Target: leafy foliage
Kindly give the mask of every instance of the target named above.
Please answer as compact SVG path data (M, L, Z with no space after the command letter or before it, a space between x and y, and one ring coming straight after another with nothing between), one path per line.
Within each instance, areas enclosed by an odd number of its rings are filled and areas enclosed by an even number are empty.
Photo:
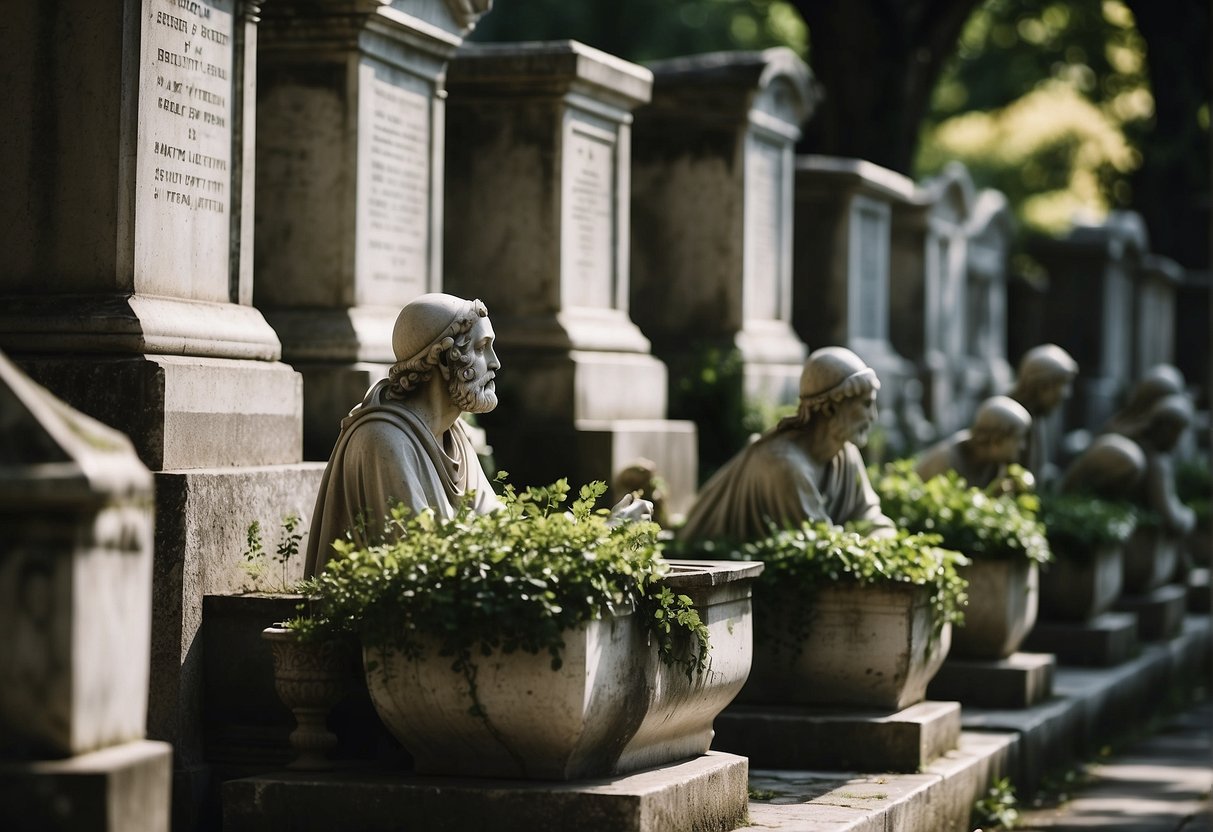
M401 505L391 510L384 543L360 549L348 540L334 543L336 553L322 573L304 582L304 614L288 623L305 640L355 635L366 645L400 650L407 656L420 657L427 639L436 639L441 655L454 657L453 670L465 673L475 702L475 654L548 651L554 669L560 668L564 632L595 619L635 609L648 627L664 661L681 667L689 675L706 670L710 646L708 632L689 596L676 594L660 582L670 568L661 555L655 523L610 524L605 510L594 511L594 504L607 488L601 481L583 487L569 511L562 510L570 491L566 479L549 486L516 492L513 486L504 486L501 510L480 516L466 500L449 519L427 510L415 515Z
M939 534L945 547L958 550L971 557L1000 559L1026 557L1039 563L1047 563L1052 557L1042 524L1036 519L1040 500L1032 493L989 495L977 488L972 488L953 470L925 482L914 472L912 460L901 460L885 466L884 473L873 478L873 483L881 499L882 510L900 528L915 532Z
M994 831L996 829L1013 830L1019 821L1018 799L1015 794L1015 789L1010 779L1005 777L994 781L983 796L974 805L970 824Z
M844 583L864 585L906 585L927 587L936 635L948 622L961 623L967 583L955 570L969 561L957 552L941 548L939 536L898 531L895 535L873 537L825 523L806 523L797 528L773 529L769 538L738 546L722 542L695 543L699 556L738 560L761 560L766 568L756 580L756 624L760 637L776 642L787 641L799 648L811 623L813 593L822 587Z
M1051 549L1055 554L1073 560L1088 560L1100 546L1121 544L1129 539L1137 525L1137 512L1131 504L1104 500L1083 494L1048 494L1041 497L1040 521L1044 524Z
M292 513L283 518L279 540L274 552L274 562L278 564L280 569L280 581L270 590L284 592L290 589L287 578L288 566L298 553L304 532L299 529L301 522L299 515ZM240 566L255 587L268 570L267 555L262 537L261 521L255 520L246 528L246 546Z
M1213 498L1213 477L1208 459L1203 455L1186 460L1176 467L1175 483L1177 496L1194 511L1199 527L1208 528L1210 520L1210 503Z

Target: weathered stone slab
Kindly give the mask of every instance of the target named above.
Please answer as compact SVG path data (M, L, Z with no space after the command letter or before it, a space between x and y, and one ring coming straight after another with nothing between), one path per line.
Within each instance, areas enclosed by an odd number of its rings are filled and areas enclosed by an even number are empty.
M804 768L879 771L916 771L955 746L960 733L960 705L955 702L925 701L894 713L833 708L810 708L734 705L724 711L716 720L716 736L713 747L744 755L763 768L800 769Z
M689 761L614 778L565 783L418 776L382 770L353 770L323 774L285 773L231 781L223 786L223 827L226 832L257 832L269 828L324 832L345 827L356 816L360 832L448 829L465 831L530 832L536 829L578 829L617 832L701 832L734 829L746 822L748 761L730 754L711 752Z
M1139 595L1122 595L1115 605L1116 611L1134 613L1138 620L1138 634L1143 640L1150 641L1174 638L1182 631L1187 604L1187 587L1179 584L1168 584Z
M1051 654L1016 652L1006 658L997 660L981 660L947 659L928 687L928 696L933 699L960 701L965 706L1004 708L1026 708L1043 701L1051 695L1056 658Z
M1061 664L1103 667L1124 663L1136 653L1138 644L1137 618L1135 614L1110 612L1102 614L1087 622L1038 621L1022 646L1031 651L1053 653Z
M171 747L165 743L140 740L65 759L19 763L0 763L0 827L10 832L168 832L170 813Z

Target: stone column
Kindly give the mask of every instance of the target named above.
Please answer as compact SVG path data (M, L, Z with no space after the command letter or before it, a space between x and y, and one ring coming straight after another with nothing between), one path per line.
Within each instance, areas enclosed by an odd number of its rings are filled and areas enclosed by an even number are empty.
M1179 286L1184 282L1185 270L1175 260L1156 254L1149 254L1143 257L1137 276L1134 305L1136 312L1133 374L1136 379L1158 364L1174 364L1176 335L1176 298Z
M1044 268L1048 276L1048 288L1043 305L1043 339L1060 345L1079 363L1080 371L1074 386L1075 396L1068 409L1070 428L1100 429L1115 409L1119 396L1134 379L1135 309L1135 281L1148 248L1147 232L1140 216L1134 212L1113 212L1102 225L1077 225L1063 239L1040 238L1031 242L1029 251ZM1084 314L1075 314L1075 310L1086 310Z
M891 285L893 294L902 301L895 305L891 326L892 344L916 365L924 390L925 413L942 435L966 428L980 398L979 391L969 389L968 339L968 225L976 195L966 167L954 162L942 174L917 186L913 198L897 206L893 214L893 251Z
M915 374L914 367L894 348L894 325L908 312L916 318L921 315L921 286L900 289L894 304L890 288L892 268L908 269L912 264L891 262L904 254L893 246L892 219L895 210L917 199L913 182L898 173L858 159L809 155L798 157L795 170L794 300L793 321L797 331L816 346L834 344L850 347L877 371L882 383L879 399L880 419L891 449L900 452L917 428L905 425L904 382ZM923 254L915 250L912 265L922 268Z
M283 356L304 379L304 458L327 460L341 420L393 363L390 332L401 307L418 295L442 289L442 267L445 94L443 80L448 60L490 0L444 0L281 0L267 5L260 29L257 138L256 301L282 340Z
M4 228L6 265L0 272L0 345L32 376L76 408L128 434L142 462L156 473L156 527L148 734L174 742L175 810L188 819L205 788L207 772L200 726L202 595L239 591L246 528L253 519L273 528L285 512L310 513L319 477L317 466L301 466L301 383L299 375L280 361L280 340L252 305L253 144L258 3L247 0L69 0L52 4L18 3L0 34L0 59L10 96L17 105L0 130L0 228Z
M978 193L965 228L967 240L967 281L966 286L967 308L966 335L968 368L965 386L974 398L973 404L1010 389L1013 382L1013 372L1007 359L1008 297L1009 256L1015 233L1014 219L1006 198L999 190L985 189Z
M452 293L484 300L494 325L503 367L498 380L500 407L484 419L499 466L525 482L548 481L567 474L575 481L607 479L638 456L651 458L668 484L672 509L685 510L696 487L695 431L691 423L666 420L667 371L629 315L629 204L632 109L649 100L651 72L576 42L563 42L465 47L450 65L447 144L450 167L446 195L446 285Z
M7 829L114 829L167 832L169 819L171 748L164 743L144 741L151 623L152 531L152 477L124 436L63 404L0 355L0 416L5 424L0 447L0 527L5 543L0 552L0 625L5 642L0 658L0 827Z
M792 328L792 241L793 149L814 102L809 69L792 51L780 48L759 52L718 53L661 61L650 66L654 74L653 102L636 114L632 198L634 241L632 253L632 310L636 322L653 343L654 353L667 362L674 378L701 371L696 358L704 346L738 351L742 364L741 396L778 403L795 403L805 347Z

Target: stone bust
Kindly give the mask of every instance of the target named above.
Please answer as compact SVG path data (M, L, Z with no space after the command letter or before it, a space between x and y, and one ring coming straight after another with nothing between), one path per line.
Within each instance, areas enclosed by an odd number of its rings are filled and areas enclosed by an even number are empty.
M1116 412L1104 427L1104 432L1121 434L1132 438L1144 428L1150 416L1150 411L1159 400L1170 395L1183 394L1187 384L1181 372L1171 365L1161 364L1153 367L1135 384L1124 406Z
M1020 463L1042 483L1052 481L1056 474L1051 462L1053 439L1049 434L1047 419L1070 396L1074 379L1078 372L1078 365L1065 350L1055 344L1043 344L1028 350L1020 361L1015 384L1009 396L1021 404L1032 417L1033 422Z
M1180 393L1160 397L1147 411L1140 427L1130 438L1137 442L1145 456L1146 463L1144 476L1136 493L1136 501L1158 515L1161 527L1166 531L1181 536L1189 534L1195 526L1195 516L1192 510L1180 501L1175 491L1173 451L1193 420L1193 406L1187 395Z
M1121 435L1108 433L1097 437L1085 451L1076 458L1066 471L1060 485L1060 491L1067 493L1081 493L1107 500L1128 500L1133 498L1146 468L1146 457L1137 443Z
M1024 407L1015 400L1005 396L996 396L985 400L978 408L971 427L961 431L929 448L918 459L915 470L924 481L954 469L971 486L984 489L992 487L1000 489L1007 480L1007 467L1021 458L1033 419Z
M871 523L874 533L888 533L894 525L881 511L879 500L870 483L858 447L865 443L876 416L876 398L880 385L874 371L849 349L828 346L809 354L800 380L800 401L797 414L786 418L731 459L705 485L677 537L689 541L712 539L746 542L768 536L772 523L780 527L821 520L839 525L854 521Z
M396 360L387 377L376 383L345 419L321 482L308 539L305 575L321 572L329 557L332 542L349 534L359 546L375 541L383 531L383 518L397 502L416 513L428 507L447 518L474 492L473 509L480 514L496 510L500 505L460 418L463 413L486 413L496 408L495 378L501 366L495 351L495 334L483 302L433 292L418 297L401 309L391 337ZM653 505L627 494L613 509L612 522L649 518Z

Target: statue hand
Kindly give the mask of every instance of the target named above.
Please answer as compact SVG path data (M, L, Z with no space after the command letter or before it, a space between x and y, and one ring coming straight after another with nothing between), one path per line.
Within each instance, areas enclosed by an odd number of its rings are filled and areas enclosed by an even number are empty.
M650 501L641 499L634 493L628 493L612 508L608 522L613 526L623 523L652 520L653 505Z

